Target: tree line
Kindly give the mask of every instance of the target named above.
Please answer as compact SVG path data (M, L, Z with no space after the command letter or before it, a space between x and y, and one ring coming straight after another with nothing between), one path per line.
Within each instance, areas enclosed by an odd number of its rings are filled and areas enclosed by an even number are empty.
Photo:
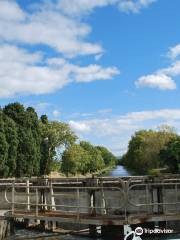
M87 142L83 142L77 143L78 138L67 123L56 121L49 121L47 116L43 115L39 118L34 108L30 107L25 108L21 103L12 103L0 109L0 177L13 177L36 176L49 174L51 170L55 169L61 171L67 175L70 174L74 174L78 173L85 174L89 172L94 172L107 166L113 165L117 162L115 156L105 148L100 146L96 147ZM64 150L62 154L62 149Z
M62 156L62 162L61 169L67 176L70 174L74 174L72 175L79 173L84 175L84 174L96 172L103 169L107 167L112 167L117 163L117 159L116 158L107 148L100 146L94 146L90 144L91 143L85 141L81 141L79 144L75 144L66 150L64 152Z
M163 172L168 173L179 173L180 169L180 136L175 132L174 128L164 125L156 131L152 130L141 130L136 132L132 137L128 145L128 149L126 153L122 157L120 162L128 169L133 173L140 174L159 174Z

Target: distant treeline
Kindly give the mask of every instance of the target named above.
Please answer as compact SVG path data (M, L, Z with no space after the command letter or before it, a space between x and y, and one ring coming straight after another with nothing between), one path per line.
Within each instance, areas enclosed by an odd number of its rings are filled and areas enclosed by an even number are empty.
M85 174L89 172L94 172L106 166L113 165L116 163L116 159L113 154L103 147L95 147L87 142L81 142L77 144L78 139L68 124L56 121L49 121L46 115L43 115L39 118L34 108L30 107L26 108L21 104L17 103L12 103L0 109L0 177L10 177L37 176L49 174L51 170L58 170L64 172L66 175L80 173ZM65 152L58 154L62 148Z
M131 139L128 146L128 150L126 154L121 158L120 162L128 169L137 174L159 174L163 172L168 173L179 173L180 167L180 136L175 132L174 128L164 125L160 127L158 131L148 130L143 130L136 132L134 136Z

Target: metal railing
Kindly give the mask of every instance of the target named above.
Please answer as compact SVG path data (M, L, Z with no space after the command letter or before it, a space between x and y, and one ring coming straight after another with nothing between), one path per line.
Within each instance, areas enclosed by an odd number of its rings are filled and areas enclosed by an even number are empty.
M75 214L79 220L81 214L85 213L91 215L99 214L97 216L108 214L113 215L113 211L118 209L125 213L124 209L126 199L124 190L123 186L117 187L104 187L103 184L96 186L57 186L50 182L50 184L46 186L39 185L35 186L29 183L20 184L12 181L12 184L6 187L4 195L7 203L11 206L11 210L12 216L17 214L23 210L24 213L35 214L36 218L37 217L49 211L53 212L57 214L60 213L71 214ZM119 205L113 206L113 203L108 205L109 197L108 193L110 194L111 192L115 192L119 194L120 202L119 200ZM61 204L55 203L64 198L64 203L68 197L72 198L71 204ZM81 205L83 198L82 194L86 195L85 206ZM96 194L100 194L98 197L102 204L97 203L100 201L95 202L95 198L97 198Z
M77 179L70 179L68 182L67 179L60 180L54 179L45 179L41 182L34 180L28 180L16 182L15 180L8 184L4 184L4 194L6 202L10 205L12 217L23 212L30 215L34 215L38 220L38 217L50 212L51 214L72 216L78 220L80 219L83 214L90 216L98 216L103 218L105 216L117 217L118 215L122 217L127 221L131 214L135 215L146 214L144 215L161 214L180 214L180 178L149 179L145 177L136 177L132 178L117 178Z

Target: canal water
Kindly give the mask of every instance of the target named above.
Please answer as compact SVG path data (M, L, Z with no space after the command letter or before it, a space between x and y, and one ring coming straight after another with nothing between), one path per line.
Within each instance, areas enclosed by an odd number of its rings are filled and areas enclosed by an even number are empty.
M25 230L19 230L18 232L17 230L15 237L11 238L11 240L36 240L34 239L43 240L92 240L92 238L83 237L67 235L54 236L50 235L44 233L44 236L41 235L42 237L39 236L39 233L27 231ZM117 167L109 172L106 176L118 177L123 176L128 176L131 174L122 166L117 166ZM174 235L170 237L169 237L165 235L161 237L152 237L144 239L145 240L180 240L180 235ZM133 240L141 240L141 238L136 238L134 239L130 239ZM99 238L95 240L103 240ZM110 239L108 240L112 240L114 239ZM122 240L124 239L120 239L118 240Z
M129 176L130 175L128 171L122 166L118 165L115 169L111 170L107 175L108 176L116 177L123 176Z

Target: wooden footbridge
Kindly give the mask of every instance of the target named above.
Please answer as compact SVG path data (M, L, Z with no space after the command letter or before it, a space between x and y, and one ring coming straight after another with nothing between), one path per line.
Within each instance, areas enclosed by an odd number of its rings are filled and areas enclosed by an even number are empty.
M116 226L144 224L145 223L180 221L180 175L170 175L172 176L154 177L129 177L113 178L109 177L97 178L69 178L51 179L47 178L17 179L0 179L0 208L2 211L6 210L6 218L11 219L22 219L36 222L41 221L55 223L60 223L83 224L93 226ZM52 224L52 227L56 225Z

